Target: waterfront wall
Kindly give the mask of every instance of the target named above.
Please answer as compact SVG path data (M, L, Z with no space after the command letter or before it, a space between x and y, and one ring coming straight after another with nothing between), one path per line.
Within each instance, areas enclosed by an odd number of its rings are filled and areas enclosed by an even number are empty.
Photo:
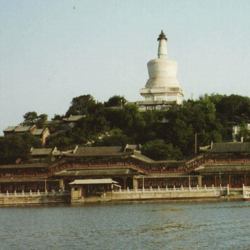
M0 206L13 205L33 205L38 204L36 205L43 204L49 204L66 203L70 201L70 195L67 193L58 192L54 192L48 193L49 192L43 193L37 192L33 193L31 192L29 193L10 193L0 194Z
M100 202L123 201L157 200L173 200L212 199L219 199L223 197L230 197L235 192L240 193L237 198L241 197L246 199L247 194L249 199L250 195L250 187L243 187L243 197L242 196L242 189L239 190L229 189L229 187L197 187L164 189L159 188L155 189L152 188L148 189L136 189L132 190L128 189L122 190L122 189L110 192L103 193L103 194L98 196L84 197L79 197L71 196L70 193L64 192L46 192L42 193L38 192L20 193L10 193L0 194L0 206L4 206L7 205L11 206L20 205L34 205L66 203L70 203L70 198L72 203L81 203Z
M157 188L159 189L142 189L128 190L130 189L114 191L105 193L103 195L99 196L88 197L74 198L72 195L71 203L79 203L98 202L117 201L150 200L172 200L183 199L181 200L190 199L198 199L215 198L219 198L227 194L227 188L214 188L216 187L204 188L192 188L185 188L163 189Z
M125 190L116 192L112 192L112 200L144 200L165 199L189 199L210 198L217 198L221 196L225 193L225 189L207 188L182 188L178 189L162 189L134 190Z

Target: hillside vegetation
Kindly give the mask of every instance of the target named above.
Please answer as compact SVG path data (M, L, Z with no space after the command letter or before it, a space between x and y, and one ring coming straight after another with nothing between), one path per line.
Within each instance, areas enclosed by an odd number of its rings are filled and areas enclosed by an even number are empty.
M97 101L90 95L84 95L73 98L70 106L64 115L57 115L48 123L46 114L37 115L34 111L25 114L23 124L35 124L39 127L48 126L51 132L47 142L46 147L57 147L60 149L70 148L76 145L91 145L106 146L132 144L141 144L143 153L154 159L178 159L191 157L194 153L195 134L197 134L198 141L198 145L209 145L211 141L216 142L232 140L232 126L238 124L241 128L239 137L244 136L245 140L248 140L249 134L246 125L250 119L250 98L237 95L226 96L226 95L213 94L200 97L198 100L188 100L184 102L182 106L175 105L164 111L149 111L141 112L136 105L127 103L124 97L116 96L111 97L107 102L102 103ZM16 156L25 155L28 151L28 147L33 145L37 146L38 142L26 137L16 139L16 135L11 137L4 137L0 139L0 162L12 161ZM72 127L64 123L63 118L72 116L70 115L83 115L83 118L78 121ZM12 156L12 147L16 153Z

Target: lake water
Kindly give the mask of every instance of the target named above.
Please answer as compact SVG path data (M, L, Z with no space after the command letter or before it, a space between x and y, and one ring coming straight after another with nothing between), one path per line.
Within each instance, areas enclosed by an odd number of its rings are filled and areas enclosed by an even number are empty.
M0 208L0 249L88 249L209 249L250 249L250 202L157 202L151 203L127 203L92 205L77 207L64 206L58 207L31 207L9 208Z

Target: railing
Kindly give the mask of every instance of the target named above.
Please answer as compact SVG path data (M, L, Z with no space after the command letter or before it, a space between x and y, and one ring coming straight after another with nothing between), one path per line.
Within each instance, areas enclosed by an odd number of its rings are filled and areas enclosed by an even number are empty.
M51 196L63 196L69 194L69 192L63 191L58 192L58 191L45 192L41 192L38 190L35 192L31 192L33 191L27 192L23 192L25 191L20 192L16 192L16 191L12 193L7 191L5 192L7 193L0 193L0 197L32 197Z
M148 172L153 173L159 174L174 173L182 173L186 171L188 169L181 167L183 168L174 168L166 169L168 168L164 169L152 169L148 170Z
M242 165L246 164L250 164L250 159L208 159L210 158L206 159L205 163L208 164L233 164L231 165L238 164Z
M213 186L209 187L204 186L202 187L198 186L194 187L189 186L191 187L186 187L174 188L176 187L171 188L165 187L167 188L163 188L157 187L159 188L154 188L150 187L149 189L144 188L142 189L132 189L126 188L128 189L122 189L114 190L111 192L118 193L132 193L130 192L137 193L144 193L166 192L205 192L218 191L222 192L227 191L228 193L229 187L230 186L222 187L223 186L217 187Z
M0 174L0 178L2 179L17 178L26 178L35 177L44 178L48 178L48 174L38 174L40 173L34 174L29 174L23 173L25 174L16 173L18 174Z

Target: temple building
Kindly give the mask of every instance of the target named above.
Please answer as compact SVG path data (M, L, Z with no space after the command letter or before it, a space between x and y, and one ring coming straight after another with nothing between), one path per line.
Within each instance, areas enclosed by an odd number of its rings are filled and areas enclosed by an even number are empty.
M182 104L183 100L183 92L179 82L176 77L177 71L177 65L176 61L168 59L167 44L167 38L162 30L158 38L158 58L149 61L147 65L148 69L149 78L144 88L140 90L140 94L144 97L144 101L138 101L137 103L141 110L164 109L168 107L173 104Z

